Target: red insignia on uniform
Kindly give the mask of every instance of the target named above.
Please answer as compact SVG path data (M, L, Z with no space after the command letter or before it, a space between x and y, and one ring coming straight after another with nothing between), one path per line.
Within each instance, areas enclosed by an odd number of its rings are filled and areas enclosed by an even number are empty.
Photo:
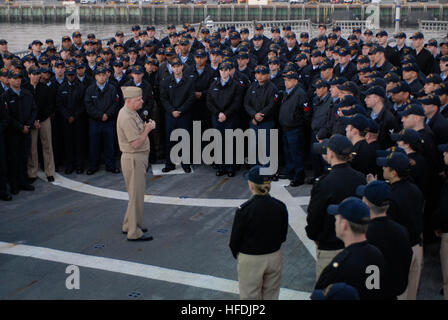
M119 100L120 100L118 95L116 95L116 101L118 104Z
M278 101L278 96L276 95L274 95L274 101Z
M304 112L309 112L310 108L307 106L304 107Z

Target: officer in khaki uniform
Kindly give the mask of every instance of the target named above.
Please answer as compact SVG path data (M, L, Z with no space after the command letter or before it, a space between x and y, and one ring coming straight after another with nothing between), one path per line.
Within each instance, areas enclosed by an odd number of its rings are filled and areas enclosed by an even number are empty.
M148 165L148 158L150 147L148 133L155 128L155 123L152 119L147 122L143 122L137 112L137 110L141 109L143 104L141 88L129 86L131 87L122 87L123 97L125 101L125 105L119 112L117 120L117 131L119 146L122 153L121 160L122 171L125 181L129 196L128 206L122 227L123 233L127 233L127 239L130 241L149 241L154 238L143 234L148 230L142 228L144 205L144 197L146 186L145 176Z

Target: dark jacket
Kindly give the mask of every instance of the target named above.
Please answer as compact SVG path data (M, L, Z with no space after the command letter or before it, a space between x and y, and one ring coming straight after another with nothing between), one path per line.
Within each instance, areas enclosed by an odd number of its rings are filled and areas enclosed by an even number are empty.
M306 101L306 95L302 88L297 84L288 95L285 91L282 98L280 107L279 112L279 123L284 130L288 130L297 128L301 127L302 129L305 125L304 110L304 105Z
M375 65L374 68L375 70L380 72L384 75L385 75L390 72L390 71L393 67L393 66L390 62L386 60L384 64L381 66L379 66Z
M365 139L357 142L353 147L353 152L357 154L354 157L351 162L351 167L356 170L366 175L371 173L372 174L378 174L379 168L376 163L376 157L377 159L376 150L373 145L369 145Z
M410 244L409 237L405 228L399 224L391 220L388 216L372 219L369 224L366 236L369 243L377 247L383 254L389 273L389 286L391 294L396 297L404 292L408 283L408 275L413 253Z
M429 120L430 121L426 124L430 127L434 134L435 142L437 145L440 144L444 144L448 142L448 119L446 119L443 115L438 112Z
M8 130L7 130L10 134L14 134L18 135L22 134L24 126L30 126L30 128L34 128L34 122L37 118L38 109L33 96L29 91L25 89L21 89L18 96L12 89L8 89L0 98L1 99L0 104L7 110L8 116Z
M79 118L83 115L85 111L84 100L84 93L85 89L81 82L75 81L71 86L67 80L58 89L56 97L56 108L61 115L63 119L68 120L70 116L75 118L75 120Z
M280 54L285 60L289 61L294 62L295 57L300 53L300 49L298 44L296 42L296 45L290 50L287 49L289 48L285 45L284 49L283 47Z
M327 116L330 111L332 107L332 101L331 94L329 93L322 99L316 95L313 99L312 110L313 116L312 114L311 128L314 136L316 136L319 130L325 126L327 120Z
M199 74L195 66L193 66L193 73L195 77L194 84L194 91L197 92L201 92L202 94L200 99L199 100L195 98L195 102L203 104L206 102L206 98L208 90L210 87L211 83L215 80L213 76L214 76L214 72L211 68L210 65L206 64L202 73L203 74Z
M314 185L312 189L310 202L308 206L307 225L305 228L307 235L311 240L318 241L318 248L324 250L338 250L344 247L343 242L336 237L335 230L335 218L327 213L327 207L331 204L338 204L348 197L356 195L356 188L360 185L366 184L366 179L363 174L351 168L349 163L333 166L331 171L327 175L320 178Z
M279 101L277 87L269 80L262 86L257 82L252 83L248 89L245 96L244 102L244 106L247 113L251 119L254 119L256 113L264 113L264 121L274 120L277 118L276 111L276 106L278 99Z
M422 193L418 187L407 179L403 179L391 185L392 191L392 196L387 214L392 220L400 224L406 228L408 232L411 246L421 243L421 235L423 228L423 219L424 199Z
M334 75L338 77L344 77L347 79L352 79L355 74L357 74L357 68L355 64L351 62L350 61L341 73L341 66L342 65L338 64L334 67Z
M383 284L388 281L388 273L385 260L383 255L379 249L366 241L350 244L332 260L322 272L315 286L315 289L325 290L329 285L341 282L345 283L354 287L358 292L360 300L381 300L390 298L389 288ZM374 288L369 290L366 285L367 279L370 274L366 273L367 267L372 265L377 266L379 270L379 289Z
M420 69L425 75L426 76L432 72L434 65L434 57L427 49L423 48L422 49L418 54L414 51L413 53L416 58L417 63Z
M143 104L141 109L137 111L137 112L143 120L144 118L143 113L144 111L148 111L148 119L152 117L153 110L154 104L154 95L153 90L150 83L143 79L140 85L139 86L142 90L142 94ZM136 86L134 80L130 80L124 85L127 86Z
M194 103L194 75L184 75L179 83L176 82L174 75L171 75L161 86L161 92L160 97L163 108L170 114L174 111L180 111L184 115L191 111Z
M230 78L228 82L223 86L221 83L220 79L214 81L211 85L208 91L207 96L207 106L212 116L217 117L220 112L223 112L227 118L237 115L241 106L241 93L242 89L239 85L236 80Z
M55 112L54 97L51 88L44 84L40 82L38 82L35 88L30 83L24 84L23 88L29 91L33 96L37 106L38 110L36 120L43 121L47 119Z
M90 118L97 121L102 121L103 114L107 114L108 120L106 121L114 121L118 113L119 109L119 96L116 87L107 83L106 84L103 91L101 91L95 82L86 89L85 94L84 101L86 108L86 110Z
M232 228L231 236L229 245L233 255L236 259L239 252L251 255L259 255L273 253L280 249L281 245L286 239L288 227L288 213L285 204L269 195L255 195L250 199L241 205L236 211Z
M378 116L375 120L379 127L378 143L383 150L388 148L394 145L394 144L390 136L390 129L394 132L399 132L399 126L394 116L388 108L385 106L380 112Z

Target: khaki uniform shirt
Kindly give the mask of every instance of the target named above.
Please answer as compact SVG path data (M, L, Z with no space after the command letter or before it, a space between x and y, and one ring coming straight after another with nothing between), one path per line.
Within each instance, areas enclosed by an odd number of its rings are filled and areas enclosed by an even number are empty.
M150 148L149 139L150 138L146 137L145 141L140 147L136 149L131 146L131 142L139 138L141 134L144 130L144 123L136 111L130 110L127 106L123 106L119 112L117 120L117 131L119 146L122 153L132 153L149 152Z

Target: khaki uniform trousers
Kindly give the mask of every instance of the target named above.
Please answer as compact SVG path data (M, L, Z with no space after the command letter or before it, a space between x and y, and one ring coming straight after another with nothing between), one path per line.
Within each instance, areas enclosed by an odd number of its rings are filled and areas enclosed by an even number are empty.
M38 169L38 137L40 138L44 163L45 172L46 176L54 176L55 172L55 167L53 153L52 142L52 138L51 119L49 118L44 121L40 122L40 129L31 129L31 142L30 155L28 161L28 167L27 169L29 178L36 178Z
M278 300L281 283L282 263L282 254L281 249L273 253L261 255L249 255L239 252L237 259L238 263L237 265L239 286L240 298L242 300Z
M146 172L148 165L148 152L134 153L122 153L121 160L121 167L129 197L128 205L122 226L122 231L127 233L127 239L135 239L140 238L143 234L141 229L143 221L144 203L144 198L146 186Z
M443 233L441 239L440 255L442 271L443 279L444 300L448 300L448 233Z
M322 272L325 268L333 259L338 254L342 251L342 249L338 250L322 250L316 249L316 284Z
M416 300L417 296L420 278L423 265L423 246L418 244L412 247L413 254L410 267L408 281L408 285L404 293L398 296L398 300Z

